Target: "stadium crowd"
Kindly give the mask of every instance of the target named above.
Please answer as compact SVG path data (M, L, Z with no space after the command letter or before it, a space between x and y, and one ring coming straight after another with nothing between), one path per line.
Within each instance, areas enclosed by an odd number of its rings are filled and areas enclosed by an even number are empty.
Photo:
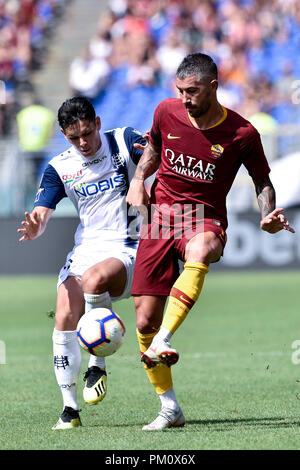
M29 89L31 85L30 76L32 70L41 66L45 60L47 47L51 32L64 7L68 0L0 0L0 92L0 136L8 134L10 130L11 118L18 109L19 102L18 95L20 90Z
M293 89L300 74L300 64L297 58L300 42L300 11L297 7L298 0L111 0L108 12L100 17L97 34L92 37L88 46L72 63L70 73L70 83L73 93L82 94L94 99L94 103L99 112L111 115L111 121L115 126L122 95L129 102L129 92L138 88L144 92L133 96L143 100L146 109L147 104L174 94L172 78L178 64L187 53L200 50L212 56L218 65L221 85L218 94L220 102L247 117L258 112L268 113L279 123L300 122L300 108L292 102ZM160 90L160 94L153 96L153 90Z
M92 99L98 113L105 115L107 127L121 125L119 109L123 108L122 119L143 130L150 124L154 105L164 98L174 95L173 78L177 65L187 53L200 50L212 56L218 65L221 85L218 92L220 102L247 117L263 112L273 117L277 123L300 123L300 111L297 86L300 75L300 64L297 56L300 45L300 13L297 0L110 0L108 11L100 16L97 31L88 44L74 59L70 68L70 86L73 94L84 95ZM45 60L47 47L55 21L69 0L0 0L0 135L10 133L10 117L18 105L18 91L29 84L31 71L40 66ZM144 106L129 110L128 102L143 102ZM149 113L149 119L144 118L146 109Z

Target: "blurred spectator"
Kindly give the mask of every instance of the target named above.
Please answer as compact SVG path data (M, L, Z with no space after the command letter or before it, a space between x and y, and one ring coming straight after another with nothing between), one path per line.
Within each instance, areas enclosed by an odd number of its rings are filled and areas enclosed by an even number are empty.
M89 46L91 55L96 58L103 58L105 59L109 57L112 51L111 29L115 21L115 17L111 12L107 12L100 18L97 30L95 35L91 38Z
M155 50L154 45L151 39L144 31L140 31L139 33L129 32L124 37L126 44L128 53L127 58L127 67L126 84L131 88L138 85L143 85L148 86L155 85L156 81L156 72L159 67L159 65L155 55Z
M153 68L145 61L140 57L134 57L128 68L126 82L130 88L140 85L150 86L154 84L156 80Z
M110 70L110 68L105 58L100 57L96 57L91 54L91 50L88 45L83 51L81 55L73 60L70 67L69 82L72 89L72 94L85 96L92 99L98 96L103 89L107 82Z
M275 92L277 93L277 101L286 102L291 101L291 95L296 78L297 79L293 71L293 65L288 59L283 65L282 70L282 74L274 85Z
M21 157L25 162L26 181L29 187L35 188L36 186L39 175L39 169L44 160L46 153L46 148L49 141L53 134L55 120L56 118L55 114L50 110L41 104L38 99L29 94L24 96L23 102L27 101L27 105L17 113L17 122Z
M166 79L166 84L170 78L173 77L179 64L187 54L189 51L189 49L183 40L183 34L182 30L178 28L173 28L165 37L162 43L157 50L157 58L161 69L161 73Z
M0 80L4 82L7 93L7 98L6 103L1 103L0 112L0 136L9 133L11 127L9 122L17 109L17 96L20 90L31 89L31 84L30 75L33 69L40 66L44 59L47 42L49 39L49 32L56 18L60 15L67 0L0 0Z
M277 129L278 125L277 121L273 118L270 114L262 112L257 112L253 114L246 117L251 123L258 131L260 133L264 150L267 156L269 161L273 160L277 157L276 150L275 140L272 138Z
M262 136L271 134L275 133L278 126L277 122L276 121L273 117L266 113L260 112L258 112L254 114L249 116L248 119L251 123L259 132Z

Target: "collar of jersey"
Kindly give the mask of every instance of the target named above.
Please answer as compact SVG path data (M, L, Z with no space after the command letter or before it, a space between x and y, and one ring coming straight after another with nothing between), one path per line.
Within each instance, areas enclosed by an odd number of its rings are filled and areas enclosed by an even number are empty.
M206 129L204 129L205 131L213 128L221 124L227 117L227 109L221 105L223 111L223 115L218 122L211 126ZM188 116L190 121L193 126L194 127L196 128L193 123L190 115L188 111Z

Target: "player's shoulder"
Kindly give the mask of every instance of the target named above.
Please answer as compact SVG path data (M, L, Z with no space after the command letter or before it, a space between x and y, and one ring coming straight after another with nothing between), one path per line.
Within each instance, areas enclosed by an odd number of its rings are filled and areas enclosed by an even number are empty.
M172 112L172 111L176 111L183 108L183 105L181 99L172 97L174 98L168 98L162 101L157 105L157 109L161 111Z
M125 138L132 135L142 136L142 133L138 130L131 126L123 126L125 127L112 128L114 129L106 130L103 134L107 137L112 137L117 138L121 136L125 137Z
M247 119L242 116L237 112L228 108L225 108L227 112L227 119L224 121L228 121L225 123L237 132L236 133L242 137L248 137L255 136L259 133L258 132L254 126Z
M140 131L130 126L124 126L126 127L112 129L105 132L106 141L111 155L117 155L123 154L124 158L126 159L135 151L134 146L135 143L139 143L145 146L146 141Z
M167 98L159 103L156 108L155 110L154 117L154 122L161 123L166 119L167 119L172 116L181 116L185 109L185 108L180 98Z
M114 157L118 155L120 157L125 158L128 153L128 148L126 136L125 132L127 128L122 126L122 128L118 127L118 128L109 129L104 132L104 136L106 140L108 146L109 152L113 160Z
M71 158L73 159L76 155L76 153L73 147L72 146L54 156L53 156L49 162L50 165L55 166L60 163L70 159Z

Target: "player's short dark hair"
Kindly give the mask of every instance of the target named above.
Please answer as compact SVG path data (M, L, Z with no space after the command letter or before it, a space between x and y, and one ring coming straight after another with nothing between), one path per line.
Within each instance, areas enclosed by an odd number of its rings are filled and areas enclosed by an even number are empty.
M67 99L60 107L58 111L58 120L60 127L64 130L68 127L74 123L79 120L86 120L91 122L95 122L96 116L95 110L91 102L87 98L83 97L72 97L74 98Z
M189 76L194 75L196 76L198 81L204 78L208 78L211 80L215 79L216 81L218 78L218 73L217 66L214 61L211 57L205 54L201 53L191 53L184 58L178 68L176 73L176 77L181 80Z

